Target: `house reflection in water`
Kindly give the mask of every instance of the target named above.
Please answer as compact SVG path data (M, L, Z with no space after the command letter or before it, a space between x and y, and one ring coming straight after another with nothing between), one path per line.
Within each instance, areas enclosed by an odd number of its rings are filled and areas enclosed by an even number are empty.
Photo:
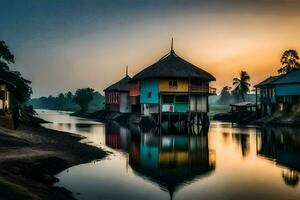
M105 133L106 131L105 137L106 145L112 148L116 149L120 149L128 152L131 138L131 134L129 130L126 128L120 126L115 122L111 122L113 123L109 123L105 124Z
M129 153L129 164L135 173L140 176L159 185L162 190L169 192L171 198L173 198L173 194L181 187L194 181L205 175L209 174L215 169L216 161L215 151L208 148L208 139L207 135L166 134L158 134L158 130L154 129L147 132L134 133L125 128L116 126L116 124L106 125L106 145L115 148L121 148Z
M272 160L277 164L285 168L282 172L282 176L285 183L290 186L297 186L299 182L300 172L300 138L299 131L291 128L276 127L276 128L267 127L267 128L262 129L261 134L258 135L257 142L257 151L258 155L260 155Z

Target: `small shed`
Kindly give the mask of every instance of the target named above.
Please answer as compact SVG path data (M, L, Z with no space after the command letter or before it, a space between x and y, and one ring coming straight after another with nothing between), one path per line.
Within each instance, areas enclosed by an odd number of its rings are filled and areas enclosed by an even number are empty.
M240 103L230 104L231 108L231 112L252 112L256 111L256 103L250 102L238 102Z

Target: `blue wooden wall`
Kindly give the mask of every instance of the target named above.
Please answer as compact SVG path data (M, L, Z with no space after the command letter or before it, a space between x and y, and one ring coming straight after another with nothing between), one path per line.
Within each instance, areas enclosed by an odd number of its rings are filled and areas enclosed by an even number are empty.
M140 85L140 102L141 104L154 103L159 103L159 91L158 80L141 80ZM148 94L150 92L151 92L151 96L149 99Z
M296 95L300 95L300 84L288 84L286 85L276 85L276 90L275 92L276 96L287 96Z

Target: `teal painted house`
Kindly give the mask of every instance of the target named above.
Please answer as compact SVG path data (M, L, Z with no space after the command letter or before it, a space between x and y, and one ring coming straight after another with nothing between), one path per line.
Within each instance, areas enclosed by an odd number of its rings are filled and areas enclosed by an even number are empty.
M288 73L276 76L270 77L260 83L255 85L257 97L257 104L261 111L261 116L270 115L277 111L295 111L300 109L300 69L296 69Z
M141 110L140 113L145 116L153 116L161 125L161 120L164 121L161 116L164 115L184 115L186 116L190 114L201 116L203 120L209 111L208 98L209 95L215 94L215 88L210 87L210 82L216 80L214 76L198 67L185 60L176 54L171 46L171 51L160 59L134 76L131 81L130 95L134 102L139 102Z

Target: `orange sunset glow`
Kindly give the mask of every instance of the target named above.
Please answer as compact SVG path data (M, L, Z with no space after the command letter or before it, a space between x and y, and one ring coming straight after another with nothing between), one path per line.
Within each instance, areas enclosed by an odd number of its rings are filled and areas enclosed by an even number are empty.
M198 199L213 200L300 200L300 0L47 0L0 0L0 107L0 199L33 200L45 199L128 200L194 200Z

